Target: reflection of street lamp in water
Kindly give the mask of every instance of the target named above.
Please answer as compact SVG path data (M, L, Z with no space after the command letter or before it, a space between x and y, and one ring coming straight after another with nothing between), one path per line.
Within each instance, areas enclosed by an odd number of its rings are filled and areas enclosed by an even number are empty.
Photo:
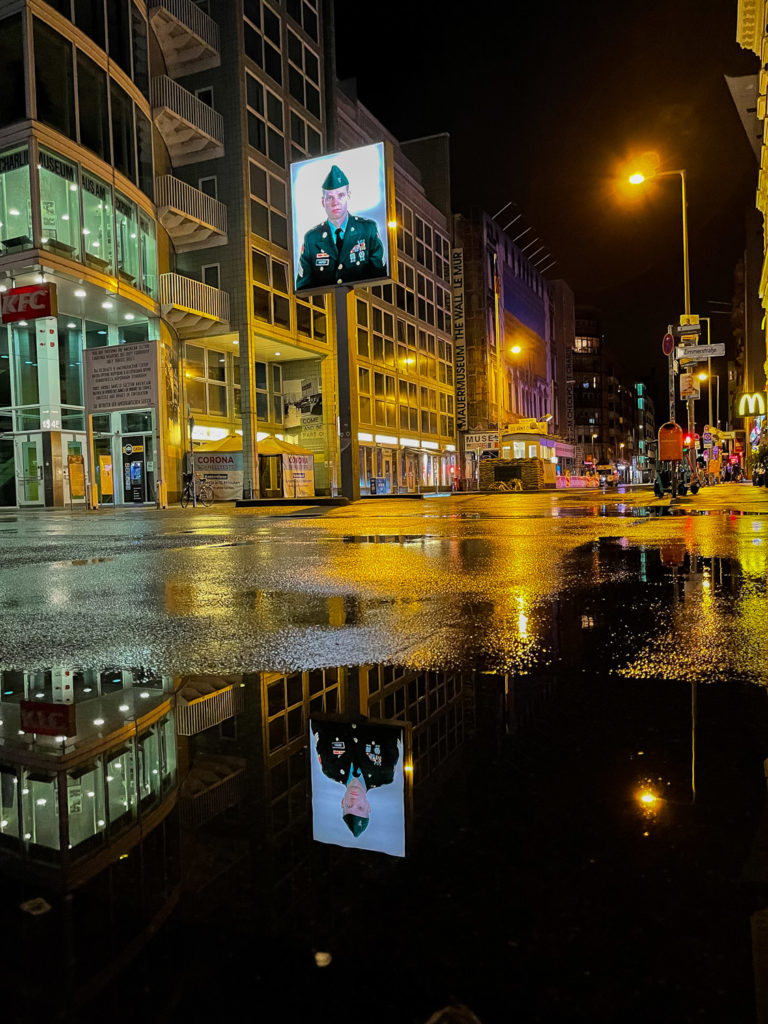
M592 459L594 465L595 463L595 440L599 435L596 433L592 433L591 437L592 447Z

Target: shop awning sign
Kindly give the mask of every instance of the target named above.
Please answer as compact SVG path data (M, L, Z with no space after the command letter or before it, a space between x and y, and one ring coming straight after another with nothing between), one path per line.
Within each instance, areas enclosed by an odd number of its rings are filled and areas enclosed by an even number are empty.
M464 451L474 451L499 450L499 436L497 431L488 431L486 432L469 432L464 435Z

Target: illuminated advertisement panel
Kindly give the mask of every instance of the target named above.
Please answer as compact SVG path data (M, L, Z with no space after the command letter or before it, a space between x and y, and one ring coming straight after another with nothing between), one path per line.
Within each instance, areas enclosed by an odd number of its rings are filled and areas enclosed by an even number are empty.
M377 721L368 719L342 720L313 716L309 722L310 736L313 837L318 842L405 857L406 759L406 726L402 723Z
M389 146L377 143L291 164L291 190L294 284L296 293L316 293L347 285L363 285L393 279L396 246L393 181Z

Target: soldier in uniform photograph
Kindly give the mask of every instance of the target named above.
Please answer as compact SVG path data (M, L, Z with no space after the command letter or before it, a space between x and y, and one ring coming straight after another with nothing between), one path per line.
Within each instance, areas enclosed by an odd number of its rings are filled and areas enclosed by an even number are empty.
M324 775L345 787L341 802L343 821L357 839L369 825L371 809L367 794L372 789L392 783L399 757L397 729L365 722L341 723L330 721L317 721L313 719L312 724L318 759Z
M337 286L386 276L385 253L377 224L374 220L350 214L348 208L351 193L347 176L338 166L333 165L323 182L321 203L326 213L327 219L306 232L301 249L296 289Z

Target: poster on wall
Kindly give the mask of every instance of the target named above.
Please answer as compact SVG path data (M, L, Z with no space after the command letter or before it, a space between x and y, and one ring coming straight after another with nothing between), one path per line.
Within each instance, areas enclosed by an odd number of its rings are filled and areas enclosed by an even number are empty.
M299 432L294 436L297 443L321 455L325 449L326 434L323 416L323 401L319 371L316 376L284 380L284 424L287 430Z
M376 143L291 164L291 195L295 292L300 293L320 293L341 285L360 285L394 278L394 254L396 250L394 192L390 146L384 143Z
M283 493L285 497L313 497L315 493L314 476L314 454L293 454L285 453L282 457L283 481Z
M345 720L313 716L309 721L310 739L313 838L319 842L404 857L406 792L404 763L405 757L405 724L364 719Z
M214 500L221 501L239 500L243 495L243 456L242 451L236 451L224 452L195 452L194 457L194 463L195 471L203 481L211 485L213 492Z

